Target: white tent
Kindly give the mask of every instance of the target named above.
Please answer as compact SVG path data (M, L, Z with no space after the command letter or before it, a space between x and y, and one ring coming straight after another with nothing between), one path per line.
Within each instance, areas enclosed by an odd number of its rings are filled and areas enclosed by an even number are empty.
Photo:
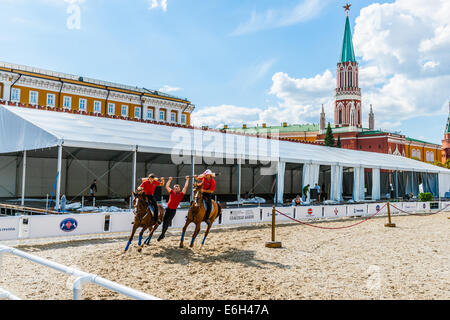
M404 157L385 154L326 147L310 144L282 141L213 131L197 130L131 121L82 115L65 112L48 111L35 109L0 105L0 154L3 154L55 147L76 147L81 148L165 154L175 156L180 153L186 157L199 156L214 158L224 158L322 165L356 168L367 168L428 173L439 174L439 186L449 186L450 170ZM449 190L440 190L441 196ZM284 175L278 171L278 175L281 179ZM277 166L278 170L284 166Z

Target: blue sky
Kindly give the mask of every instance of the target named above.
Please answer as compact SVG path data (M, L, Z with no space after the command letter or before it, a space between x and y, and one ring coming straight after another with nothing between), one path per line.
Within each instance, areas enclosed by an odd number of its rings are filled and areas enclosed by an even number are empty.
M213 126L288 122L292 124L318 122L321 104L325 105L328 119L332 121L335 68L340 52L345 22L344 1L328 0L239 0L0 0L1 30L0 60L152 89L162 89L174 95L189 98L197 107L193 121ZM450 48L449 7L444 0L403 0L379 1L359 0L353 2L350 15L356 53L361 67L361 84L366 126L369 105L373 104L376 120L376 127L401 132L412 137L440 143L448 114L448 102L450 98L450 60L447 53ZM74 15L73 6L79 8L79 27L67 23Z

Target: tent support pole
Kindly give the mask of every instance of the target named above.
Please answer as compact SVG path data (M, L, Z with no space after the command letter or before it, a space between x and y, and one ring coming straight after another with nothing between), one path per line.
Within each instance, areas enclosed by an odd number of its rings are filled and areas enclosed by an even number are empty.
M136 149L133 153L133 157L132 172L132 192L135 192L136 188L136 182L137 164L137 151Z
M238 168L238 172L237 179L238 179L237 184L237 196L238 206L241 199L241 189L242 171L242 161L243 160L239 159L237 161Z
M395 171L395 186L396 198L397 200L399 196L398 191L399 191L398 188L398 171Z
M56 203L55 209L58 210L60 209L60 203L61 183L61 178L62 158L62 145L59 145L58 148L58 153L57 172L57 178L56 195L55 199Z
M252 188L255 188L255 168L253 165L252 170ZM255 193L253 192L255 191L251 192L251 193Z
M26 176L26 167L27 151L25 150L23 154L22 171L22 185L21 202L21 206L24 206L25 202L25 194Z
M69 165L69 158L67 158L66 163L66 167L65 184L65 192L67 197L68 195L68 189L69 173L69 169L71 164L73 160L73 157L70 163Z
M294 171L295 170L291 169L291 194L292 194L296 193L294 191Z
M108 161L108 167L107 184L107 193L108 197L111 197L110 181L111 177L111 161Z
M193 177L195 174L195 157L193 153L191 156L191 176ZM193 201L194 187L194 178L192 178L190 182L190 187L191 191L190 200Z
M16 164L15 177L15 197L19 197L19 168L20 162L18 154L16 157L16 161L15 166Z

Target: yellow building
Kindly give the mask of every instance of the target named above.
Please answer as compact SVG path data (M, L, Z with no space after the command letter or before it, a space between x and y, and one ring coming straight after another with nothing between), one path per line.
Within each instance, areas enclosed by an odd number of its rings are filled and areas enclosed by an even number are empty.
M70 110L92 115L100 114L128 119L141 119L181 125L190 125L190 116L195 107L190 101L160 92L146 89L92 79L14 64L0 62L0 98L7 103L47 107L56 110Z
M420 140L410 138L406 138L405 145L405 151L407 157L425 162L431 163L438 162L442 162L442 147L439 145Z

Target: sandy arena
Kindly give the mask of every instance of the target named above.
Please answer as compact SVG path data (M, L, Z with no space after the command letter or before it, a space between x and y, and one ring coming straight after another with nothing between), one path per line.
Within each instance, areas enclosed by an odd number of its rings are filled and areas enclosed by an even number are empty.
M194 249L187 248L179 249L179 231L173 231L161 244L155 241L140 254L135 241L127 254L122 252L126 242L125 238L67 242L54 244L20 246L20 249L48 259L92 273L164 299L196 300L201 299L408 299L450 299L449 257L450 253L450 214L446 212L435 215L397 216L393 218L397 228L384 228L385 218L373 219L353 228L340 230L324 230L293 224L285 224L277 228L277 239L283 242L283 249L267 249L264 245L270 238L270 224L262 224L229 229L215 229L211 234L204 248L199 250L202 234L198 238ZM71 279L67 276L52 270L9 255L5 255L0 280L0 286L24 299L72 299ZM128 298L93 285L85 285L82 298L106 300ZM351 225L354 220L319 224L328 227ZM189 244L191 231L185 243Z

